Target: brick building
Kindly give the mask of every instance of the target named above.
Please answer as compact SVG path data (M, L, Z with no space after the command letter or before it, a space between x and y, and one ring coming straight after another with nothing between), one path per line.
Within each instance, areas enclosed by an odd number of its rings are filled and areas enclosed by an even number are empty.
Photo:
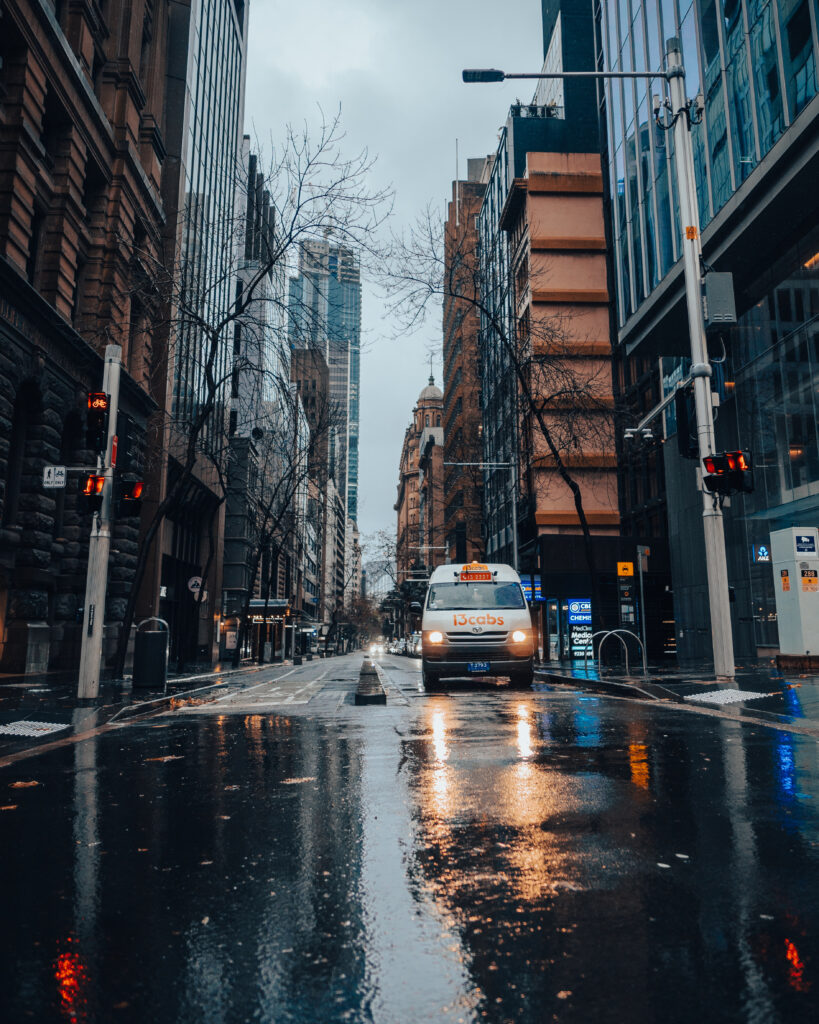
M77 668L90 520L79 508L78 474L69 474L66 490L44 491L41 477L45 464L90 465L93 457L85 448L83 421L86 391L100 389L104 346L114 342L122 347L123 369L119 408L134 419L139 448L143 443L147 419L156 407L152 394L156 366L149 332L143 328L151 309L135 309L131 297L141 284L145 261L160 256L163 216L160 189L165 153L162 132L168 2L140 0L107 5L104 15L96 4L55 4L8 0L0 17L0 336L0 667L10 673ZM118 523L114 528L106 614L106 647L110 647L122 616L136 551L137 526Z
M444 463L477 463L482 462L481 417L478 363L480 317L475 304L446 288L443 306L444 416ZM444 526L447 557L450 561L469 561L482 557L484 549L482 496L483 470L479 465L444 466ZM447 278L456 273L468 276L473 283L478 270L477 264L478 238L476 223L486 186L481 179L487 163L484 159L468 160L468 180L453 183L453 198L449 204L445 233L445 274ZM453 266L456 255L459 259L458 270ZM456 289L462 295L465 289Z

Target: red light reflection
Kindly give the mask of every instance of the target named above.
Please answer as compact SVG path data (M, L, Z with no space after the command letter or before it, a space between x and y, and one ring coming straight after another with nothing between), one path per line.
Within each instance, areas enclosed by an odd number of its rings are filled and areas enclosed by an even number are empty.
M88 972L85 963L78 952L71 951L60 954L56 960L54 973L59 995L61 1012L70 1020L77 1021L86 1019L87 1004L88 1000L87 993ZM71 943L71 937L66 940Z

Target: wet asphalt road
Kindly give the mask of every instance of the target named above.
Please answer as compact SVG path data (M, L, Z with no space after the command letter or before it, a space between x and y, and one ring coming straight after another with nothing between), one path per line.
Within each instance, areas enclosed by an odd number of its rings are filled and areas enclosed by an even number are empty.
M418 661L384 657L387 707L354 707L352 699L361 654L274 671L238 692L233 686L214 701L108 731L0 769L0 868L3 881L0 1017L3 1021L300 1022L587 1022L814 1021L819 1019L819 759L814 738L662 706L543 688L523 693L473 682L425 696L419 689Z

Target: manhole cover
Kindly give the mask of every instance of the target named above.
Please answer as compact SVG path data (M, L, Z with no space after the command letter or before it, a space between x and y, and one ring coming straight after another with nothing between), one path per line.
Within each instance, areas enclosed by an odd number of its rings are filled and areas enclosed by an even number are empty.
M684 696L685 700L696 702L719 704L719 705L735 703L764 698L769 694L747 691L726 689L724 690L717 690L704 693Z
M0 726L0 734L14 736L37 737L53 733L67 729L69 726L63 723L37 722L23 720Z

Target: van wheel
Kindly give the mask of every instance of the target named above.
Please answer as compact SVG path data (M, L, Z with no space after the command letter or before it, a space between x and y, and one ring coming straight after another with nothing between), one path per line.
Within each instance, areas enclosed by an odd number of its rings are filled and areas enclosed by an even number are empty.
M423 667L422 672L422 687L427 691L435 688L438 682L438 676L427 669Z
M527 689L531 687L534 681L534 674L532 669L529 670L511 674L510 679L510 684L513 689Z

